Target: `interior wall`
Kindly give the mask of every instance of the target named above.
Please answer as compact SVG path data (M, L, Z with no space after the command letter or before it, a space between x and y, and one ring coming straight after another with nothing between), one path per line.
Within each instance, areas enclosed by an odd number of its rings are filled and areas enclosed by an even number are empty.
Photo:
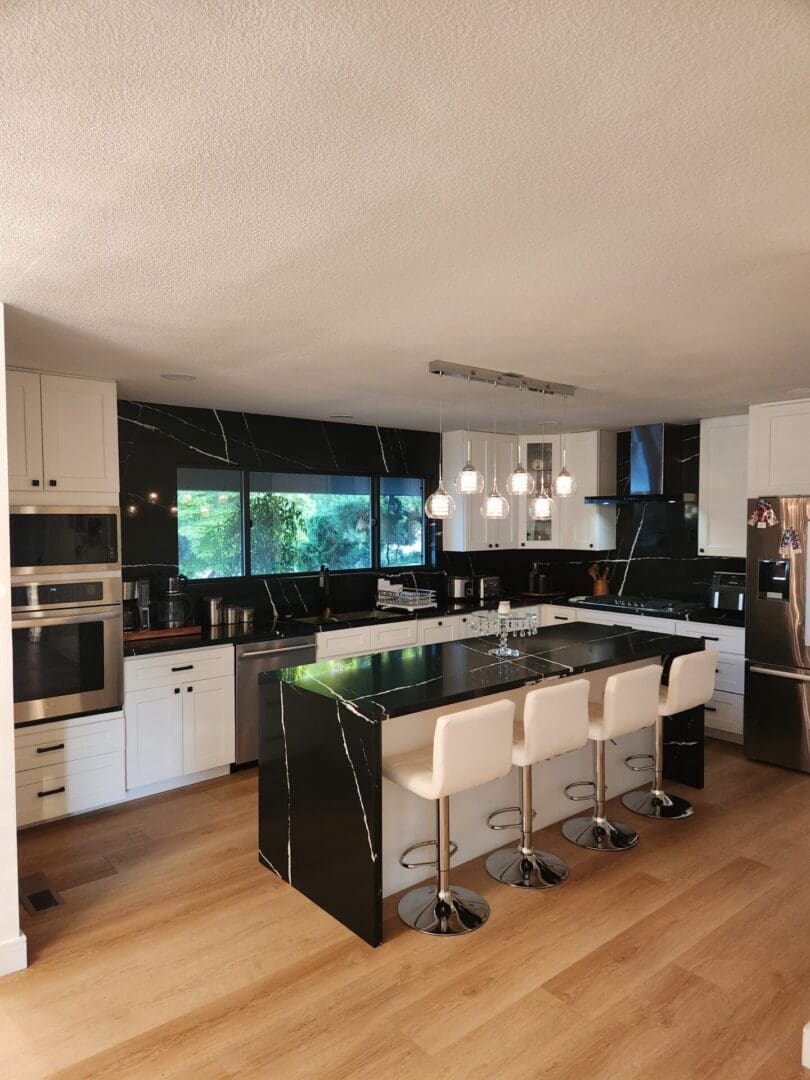
M19 913L15 786L15 769L11 645L10 580L10 563L8 525L8 468L7 455L5 378L0 384L0 976L24 968L27 963L27 938L20 932ZM0 357L5 370L4 311L0 303Z

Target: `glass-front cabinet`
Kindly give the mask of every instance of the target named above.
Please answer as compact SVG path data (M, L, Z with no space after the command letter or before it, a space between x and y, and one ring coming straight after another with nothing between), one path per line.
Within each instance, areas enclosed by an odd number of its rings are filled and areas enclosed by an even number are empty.
M546 490L550 495L553 481L560 469L560 435L530 436L520 438L521 458L534 480L538 493L544 480ZM551 517L547 520L533 520L529 515L530 498L524 496L516 500L515 540L518 547L533 548L551 548L559 546L560 517L559 501L554 500Z

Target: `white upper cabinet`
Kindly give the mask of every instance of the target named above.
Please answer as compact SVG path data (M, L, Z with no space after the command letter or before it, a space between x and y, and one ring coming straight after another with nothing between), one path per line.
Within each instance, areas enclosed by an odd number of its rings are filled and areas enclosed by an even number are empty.
M6 372L9 407L9 487L18 502L21 494L58 502L71 501L61 496L80 495L79 502L100 495L116 494L119 489L116 385L109 381L13 370Z
M40 375L35 372L8 370L6 382L7 399L9 490L38 493L42 489L43 476Z
M748 453L748 416L743 415L703 419L700 426L700 468L698 516L698 551L700 555L746 557L746 464Z
M117 402L115 383L94 380L42 374L41 378L42 394L42 432L45 487L75 492L118 492L118 475Z
M585 505L584 496L614 493L616 470L616 435L608 432L592 431L562 435L517 437L473 432L454 431L444 435L443 471L445 483L456 503L455 515L443 524L443 547L450 551L468 551L495 548L561 548L602 550L615 547L615 507ZM561 450L565 449L568 468L577 480L577 493L563 500L555 499L552 517L546 521L534 521L528 516L529 498L508 496L505 482L517 463L518 442L522 462L535 480L538 490L543 479L548 492L563 463ZM482 495L462 496L455 491L454 478L466 461L468 441L472 463L487 478ZM498 521L486 521L481 514L482 503L496 476L500 493L509 499L511 508L509 517Z
M541 487L541 481L545 482L546 491L550 494L553 481L561 466L560 451L560 435L546 436L528 436L520 438L521 460L535 481L537 492ZM529 499L524 496L515 500L514 510L516 517L516 546L536 549L560 547L560 517L556 502L551 519L540 521L532 520L528 515Z
M614 494L616 486L616 434L604 431L587 431L561 435L561 448L564 452L566 466L577 482L577 491L572 495L556 501L560 516L559 548L578 550L606 550L615 547L616 531L616 507L585 504L585 497Z
M752 406L749 411L748 474L748 497L771 496L797 496L810 494L810 398L794 401L782 402Z

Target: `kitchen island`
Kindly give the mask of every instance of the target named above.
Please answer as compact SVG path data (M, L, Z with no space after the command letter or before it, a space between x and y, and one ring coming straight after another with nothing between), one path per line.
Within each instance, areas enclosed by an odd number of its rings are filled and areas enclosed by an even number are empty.
M591 699L599 699L605 679L616 670L701 649L700 639L580 622L542 629L533 637L512 639L521 651L517 658L505 661L489 654L495 639L477 638L313 664L259 676L259 857L264 866L294 886L373 946L382 942L382 898L419 880L398 866L398 853L414 841L433 837L433 807L382 779L382 755L430 743L436 716L493 695L510 696L519 706L528 691L545 680L584 675L592 683ZM453 839L459 843L459 863L505 844L503 834L487 831L484 820L491 809L515 801L511 777L453 797ZM668 779L703 787L703 708L669 717L665 727L665 773ZM574 813L571 805L562 801L565 783L592 775L588 747L536 767L538 827ZM623 766L626 755L651 750L651 728L620 740L607 765L610 797L639 785L640 779Z

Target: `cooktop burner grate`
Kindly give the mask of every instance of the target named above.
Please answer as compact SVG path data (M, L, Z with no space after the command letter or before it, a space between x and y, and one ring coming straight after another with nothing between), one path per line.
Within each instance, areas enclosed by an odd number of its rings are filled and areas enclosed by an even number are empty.
M665 598L639 597L611 595L604 596L587 596L571 598L569 603L581 606L600 608L611 610L625 610L641 614L684 614L700 609L703 605L698 602L682 601Z

